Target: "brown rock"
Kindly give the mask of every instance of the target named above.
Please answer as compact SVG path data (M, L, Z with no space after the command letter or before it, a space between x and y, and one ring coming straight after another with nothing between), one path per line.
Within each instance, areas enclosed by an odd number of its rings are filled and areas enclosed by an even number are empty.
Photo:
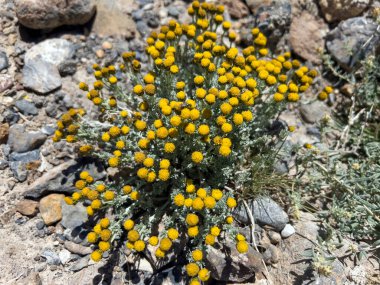
M243 282L248 281L255 276L254 275L263 271L262 258L261 254L250 247L247 253L241 255L237 250L234 243L230 241L226 241L221 248L211 247L207 255L206 267L210 269L213 278L218 281L231 282Z
M36 215L38 211L38 207L39 203L35 201L26 199L21 201L16 205L16 211L17 211L23 215L28 216L34 216Z
M0 126L0 144L2 144L6 143L8 138L9 132L9 124L7 123L2 123Z
M369 0L319 0L319 5L323 14L324 14L325 19L329 22L339 21L355 17L361 14L369 5L371 1Z
M136 25L131 16L127 14L126 7L130 7L134 5L134 1L130 0L126 0L110 1L101 0L97 2L97 11L95 20L93 24L92 31L99 35L106 36L116 36L123 37L127 39L133 39L136 33Z
M290 29L289 38L290 44L294 52L298 55L304 59L316 64L321 64L322 62L320 54L324 47L325 43L325 37L328 31L328 26L323 20L316 17L305 11L298 17L294 17L291 24Z
M268 236L272 244L278 244L281 240L281 235L278 233L274 231L269 231L268 234Z
M29 28L36 29L50 29L65 25L77 25L84 24L89 21L95 12L95 8L94 1L90 0L72 0L68 1L56 0L15 0L16 14L21 24Z
M61 203L66 195L60 194L51 194L41 199L40 204L40 210L42 218L44 221L46 225L51 225L61 220L62 218L62 212Z
M274 264L278 263L280 254L279 255L279 251L277 247L271 244L265 251L263 254L263 258L266 264L271 265L269 264Z
M272 4L272 0L246 0L247 5L252 12L253 13L255 13L259 7L266 6L268 6Z
M238 0L222 0L221 3L222 4L226 7L228 12L231 16L232 18L239 19L243 18L249 15L249 10L248 8L242 1Z
M0 93L5 91L9 89L13 86L13 81L11 76L7 74L0 74Z
M72 253L78 254L83 256L86 255L90 254L92 251L90 247L82 246L84 245L77 244L71 241L65 241L64 244L65 248L71 252Z

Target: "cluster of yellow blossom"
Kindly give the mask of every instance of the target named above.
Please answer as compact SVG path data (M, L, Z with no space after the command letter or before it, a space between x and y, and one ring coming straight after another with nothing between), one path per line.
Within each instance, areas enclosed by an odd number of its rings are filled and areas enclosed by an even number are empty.
M104 252L110 250L113 229L126 231L126 247L137 252L145 251L148 245L154 247L156 258L164 258L179 237L188 239L191 243L191 261L185 268L193 285L209 280L210 273L204 266L204 258L208 248L218 242L221 232L234 232L231 210L237 206L236 194L224 189L230 178L221 170L233 166L246 151L240 147L241 134L253 130L255 106L269 106L280 110L289 102L297 102L302 94L310 87L318 72L301 65L299 61L290 59L290 52L276 57L270 56L265 35L257 28L252 29L253 45L243 49L241 54L233 44L237 36L231 29L231 24L223 19L224 6L194 1L187 11L194 21L189 24L181 24L173 20L148 36L146 51L151 61L151 70L144 74L134 52L122 53L123 64L104 67L93 64L95 81L91 87L84 83L79 84L80 89L87 92L87 97L99 110L99 123L93 126L81 120L84 110L71 110L60 119L54 140L64 139L68 142L80 142L80 153L97 157L120 173L120 178L107 185L95 181L88 172L82 172L75 186L79 190L65 200L70 204L82 201L88 204L87 211L90 217L96 211L103 212L110 207L115 213L115 220L101 219L88 235L88 241L98 245L91 258L98 262ZM158 236L147 225L143 216L164 213L170 217L165 227L166 231ZM250 248L243 235L237 234L235 239L238 252L245 253ZM325 99L332 89L327 86L318 98ZM222 177L221 181L215 181L214 177Z

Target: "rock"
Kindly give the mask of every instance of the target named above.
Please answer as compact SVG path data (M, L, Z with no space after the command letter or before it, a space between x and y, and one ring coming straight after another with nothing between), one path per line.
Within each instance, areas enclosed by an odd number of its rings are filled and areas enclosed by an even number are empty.
M143 36L145 36L149 34L150 30L147 24L143 21L138 21L136 24L137 29L139 33Z
M17 211L23 215L26 216L30 216L32 217L36 215L38 211L38 207L39 203L35 201L31 200L25 199L16 204L16 211Z
M225 5L226 9L233 19L240 19L248 16L249 14L249 10L247 6L240 0L222 0L221 3L221 4Z
M18 161L26 163L38 160L40 160L40 152L38 149L32 151L21 153L14 152L9 155L9 160L12 161Z
M65 241L64 244L65 248L71 252L72 253L82 255L82 256L90 254L92 251L90 247L82 246L84 245L77 244L71 241Z
M133 39L136 33L136 27L132 17L128 15L126 9L133 9L133 7L137 7L134 0L129 0L109 1L107 0L98 0L97 3L97 14L95 20L93 24L92 31L97 34L103 36L115 36L122 37L128 39Z
M325 18L329 22L340 21L358 16L368 7L371 1L369 0L319 0L319 5L322 12Z
M37 272L31 272L28 276L14 283L16 285L41 285L43 284L40 276Z
M184 285L189 283L187 281L186 283L186 278L181 266L176 266L159 272L158 273L153 275L149 284L152 285ZM151 273L147 273L145 270L144 274L144 278L150 279L150 277Z
M41 256L45 258L47 263L50 265L60 265L60 259L58 255L56 253L49 249L47 249L42 252Z
M12 151L21 153L36 149L40 147L46 140L47 136L40 132L29 132L25 131L25 126L20 124L16 124L11 126L9 130L8 144Z
M58 38L48 39L41 42L35 45L26 52L24 60L25 64L27 64L33 61L37 61L41 60L52 64L58 66L63 63L72 58L75 54L76 48L73 43L67 40Z
M52 0L15 0L15 6L16 14L18 19L21 24L29 28L36 29L50 29L65 25L82 25L89 21L95 12L95 8L94 1L90 0L72 0L68 1Z
M0 124L0 144L3 144L7 142L9 133L9 124L7 123L4 123Z
M88 266L89 259L88 257L84 257L80 259L70 267L70 270L75 272L79 271L84 268Z
M262 258L261 254L250 247L247 253L241 254L236 250L234 242L227 241L221 245L222 248L210 247L206 258L206 266L211 272L211 277L218 281L229 282L241 282L250 281L255 275L263 270L262 263Z
M45 224L49 226L61 220L62 218L62 212L61 203L66 195L60 194L50 194L40 200L40 212Z
M295 230L293 226L289 224L287 224L281 232L281 237L283 238L287 238L293 235L294 233L295 235Z
M268 197L260 197L253 201L247 201L248 205L252 213L256 223L257 223L261 226L266 225L273 227L277 231L281 231L289 221L288 215L284 211L277 203ZM234 212L236 219L240 222L244 224L250 224L250 221L246 212L244 205L240 203Z
M76 189L74 186L75 181L79 179L79 172L84 170L88 171L93 176L96 181L105 177L105 173L103 165L99 162L89 159L79 159L78 161L72 160L65 162L54 168L50 170L42 176L37 179L31 184L23 196L30 198L37 199L46 194L51 192L69 194L73 193Z
M6 169L9 165L9 164L7 160L0 160L0 170L2 170Z
M36 224L36 227L38 230L42 230L45 226L44 222L42 221L44 220L38 220Z
M277 44L283 36L284 34L288 32L288 28L291 22L291 13L292 11L290 1L286 0L273 0L268 6L266 1L259 1L264 3L258 7L254 14L256 21L255 25L267 36L268 40L268 47L274 49L275 49ZM248 43L252 45L252 42Z
M84 224L87 220L87 214L86 209L83 205L79 203L75 205L69 205L63 202L62 207L62 219L61 224L63 227L73 229Z
M281 235L278 233L274 231L269 231L268 234L269 240L270 238L271 243L276 245L277 244L281 241Z
M34 60L30 61L24 66L22 76L23 74L22 84L23 82L24 87L33 91L40 94L46 94L51 92L61 87L62 84L60 75L57 67L50 63L40 60Z
M58 69L61 76L66 76L75 74L76 70L76 65L77 65L76 61L72 60L68 60L63 62L58 65Z
M326 48L334 60L342 67L347 70L351 70L356 63L363 59L367 55L374 51L379 44L380 40L380 35L376 32L377 24L370 19L362 17L357 17L346 20L342 22L326 36ZM371 38L368 45L364 47L362 46Z
M9 165L14 177L20 182L24 182L27 179L28 171L26 167L25 163L17 161L11 161L9 164Z
M65 264L69 261L70 261L71 257L71 253L68 250L64 249L60 251L58 255L62 264L64 265Z
M102 43L102 48L106 50L111 49L112 49L113 46L111 42L107 41L106 41Z
M279 251L277 247L271 244L270 244L263 254L263 258L265 263L269 265L278 263L279 259L279 255L280 255Z
M329 114L329 108L323 102L319 101L314 101L313 103L301 105L299 108L299 111L302 118L306 123L315 123L319 121L325 114Z
M102 58L106 55L105 54L104 50L100 49L97 49L95 53L98 58Z
M7 74L0 74L0 93L1 93L9 89L13 86L13 80L11 76Z
M28 101L23 99L23 100L16 101L15 106L19 109L22 114L27 115L36 115L38 114L38 110L32 102Z
M290 44L292 49L296 54L304 59L316 64L322 64L321 52L324 48L325 44L324 38L328 31L328 25L321 19L307 12L308 11L303 11L300 16L294 17L290 26L289 37Z
M0 71L2 71L4 69L8 68L9 64L7 55L6 54L6 53L1 51L0 54Z
M255 14L258 8L263 7L267 7L271 5L272 4L272 0L245 0L246 3L250 10Z

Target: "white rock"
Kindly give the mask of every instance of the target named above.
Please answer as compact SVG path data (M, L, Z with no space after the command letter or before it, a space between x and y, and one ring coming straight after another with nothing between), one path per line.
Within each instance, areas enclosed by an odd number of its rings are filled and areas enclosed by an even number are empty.
M286 225L282 231L281 230L281 234L282 238L287 238L293 235L294 233L295 235L295 229L292 225L288 224L286 224Z
M71 258L71 254L68 250L64 249L59 252L59 257L62 264L66 264Z

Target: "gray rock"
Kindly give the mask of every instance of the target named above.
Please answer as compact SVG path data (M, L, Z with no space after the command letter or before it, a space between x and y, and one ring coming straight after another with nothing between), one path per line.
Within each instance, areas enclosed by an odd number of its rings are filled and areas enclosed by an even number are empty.
M371 1L369 0L319 0L319 5L323 14L325 18L328 22L340 21L354 17L360 15L369 5Z
M6 53L1 51L0 54L0 71L4 69L8 68L9 64L8 59Z
M49 136L53 135L55 131L56 127L53 125L46 125L41 128L41 132Z
M14 82L11 76L7 74L0 74L0 93L5 91L9 89L13 86L13 82Z
M69 60L74 56L76 49L74 44L67 40L58 38L48 39L41 42L35 45L26 52L24 60L25 64L35 61L39 61L41 60L52 64L57 67L62 64Z
M23 100L16 101L15 106L19 109L22 114L27 115L36 115L38 114L38 110L32 102L22 99Z
M16 124L11 126L9 130L8 144L13 152L21 153L33 150L39 148L46 140L47 136L42 133L38 132L29 132L25 131L25 126L20 124Z
M0 170L2 170L6 169L9 165L8 161L4 160L0 160Z
M43 220L39 219L41 220L38 220L36 224L36 228L39 230L42 230L45 226L45 222L44 224Z
M68 60L63 62L58 65L58 69L61 76L66 76L75 74L76 70L76 62L73 60Z
M58 27L64 25L79 25L84 24L89 21L95 12L95 5L93 0L73 0L69 1L51 0L47 1L33 0L16 0L15 2L16 14L21 24L29 28L36 29L49 29Z
M84 257L80 259L70 267L70 270L74 272L80 271L82 269L88 266L89 259L88 257Z
M268 197L260 197L253 201L248 201L248 205L252 213L256 223L262 226L267 225L273 227L277 231L281 231L289 221L288 215L284 211L277 203ZM239 204L234 213L236 219L240 222L244 224L250 224L250 220L243 204Z
M12 161L18 161L26 163L33 161L40 160L40 152L37 148L37 150L29 151L30 152L20 153L14 152L9 155L9 160Z
M60 259L58 255L56 253L49 249L45 249L41 254L41 256L45 258L47 263L50 265L60 265Z
M23 77L22 81L25 88L30 89L40 94L46 94L51 92L61 87L62 84L60 75L58 70L56 66L50 63L40 60L35 60L27 62L23 69Z
M359 17L355 18L352 18L342 22L326 36L326 46L328 51L338 64L347 70L351 70L355 64L361 60L378 46L380 41L380 35L376 32L377 24L370 19L363 17ZM371 37L370 43L365 46L364 45Z
M271 244L270 244L263 254L263 258L265 263L269 265L278 263L280 254L278 248L275 246Z
M143 21L138 21L136 24L137 29L139 33L143 36L145 36L149 34L150 30L147 24Z
M256 273L262 272L263 268L261 260L262 260L261 254L250 247L247 253L241 255L236 248L234 242L228 241L220 245L220 248L214 247L210 247L206 258L206 266L211 272L212 278L218 281L229 282L235 282L239 283L248 281L254 277Z
M88 159L79 159L78 161L72 160L65 162L58 166L52 169L34 181L28 188L24 195L29 198L35 199L39 198L44 195L50 193L59 193L72 194L76 189L74 186L75 181L79 179L79 173L84 170L88 171L93 176L96 181L105 177L105 173L103 165L101 163Z
M25 163L24 163L17 161L13 161L9 163L9 165L14 177L20 182L24 182L27 179L28 171L26 167Z
M83 205L79 203L75 205L69 205L63 202L62 207L62 217L61 224L63 227L73 229L84 224L87 220L87 214L86 209Z
M68 250L64 249L60 251L58 257L59 255L60 260L63 265L70 261L71 258L71 254Z
M284 228L281 232L281 237L283 238L287 238L293 235L294 233L295 235L295 229L292 225L288 224L286 224L286 226Z
M314 101L313 103L309 104L305 104L300 106L299 109L300 114L303 120L307 123L315 123L319 121L325 114L329 114L330 112L329 108L323 102L319 101Z
M71 241L65 241L64 244L65 248L71 252L71 253L78 254L82 256L90 254L92 251L90 247L82 246L84 245L77 244Z

